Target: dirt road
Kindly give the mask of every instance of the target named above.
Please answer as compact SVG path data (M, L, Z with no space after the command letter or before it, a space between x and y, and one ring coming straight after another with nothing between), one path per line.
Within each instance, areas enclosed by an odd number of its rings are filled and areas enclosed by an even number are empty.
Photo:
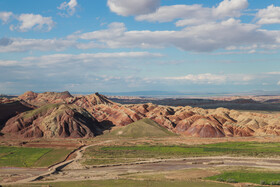
M76 157L70 160L66 159L62 162L60 162L51 166L50 168L46 169L41 169L21 168L14 168L16 167L11 168L9 167L5 168L1 168L0 173L5 173L7 177L10 177L14 175L16 175L19 177L15 177L14 176L13 181L5 181L0 183L0 185L8 185L26 183L35 182L50 176L55 175L61 171L64 167L72 163L73 164L80 165L79 162L83 155L82 152L89 147L99 145L107 142L105 141L106 142L102 142L85 146L83 146L79 148L75 151L70 154L72 155L76 155ZM111 140L106 141L110 143ZM69 156L68 154L67 159Z
M91 180L118 179L120 175L129 174L147 172L157 172L179 170L185 169L200 168L208 168L224 166L240 166L266 168L277 170L279 170L280 166L280 160L276 159L236 158L238 157L208 157L203 158L188 158L184 159L154 160L149 162L145 162L132 164L116 165L100 167L94 167L83 169L63 169L59 172L49 176L47 176L42 180L64 181L87 180Z
M178 170L196 168L209 168L225 166L238 166L253 167L266 168L276 170L280 170L280 159L262 158L238 157L197 157L193 158L171 159L151 160L126 164L121 164L97 166L84 166L79 163L83 156L83 152L89 147L106 143L107 142L102 142L81 147L73 153L77 157L57 164L53 166L48 170L24 169L10 168L3 168L0 172L12 173L16 171L30 173L31 176L19 179L15 181L7 181L2 182L2 185L9 184L15 184L51 181L67 181L90 180L118 179L121 175L128 174L148 172L157 172Z

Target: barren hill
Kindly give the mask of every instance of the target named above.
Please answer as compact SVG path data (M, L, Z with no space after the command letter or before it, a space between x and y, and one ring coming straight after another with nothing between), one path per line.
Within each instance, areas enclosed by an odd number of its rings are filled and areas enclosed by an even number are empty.
M20 99L30 104L37 106L42 106L46 104L52 104L61 103L72 104L74 103L79 106L84 107L88 107L99 104L111 104L115 103L113 102L103 95L97 93L89 95L76 97L72 96L68 91L62 92L51 92L37 93L30 91L28 91L18 97Z
M20 99L25 101L30 104L37 106L42 106L46 104L53 103L67 103L67 101L73 97L68 91L62 92L49 92L39 93L35 93L31 91L28 91L18 97Z
M22 113L8 120L1 133L14 135L22 137L43 137L47 138L60 137L65 138L69 137L74 138L88 137L92 137L97 135L102 134L101 125L85 110L75 105L59 104L48 104L37 109Z
M12 117L20 113L34 109L34 106L30 105L27 103L23 101L7 99L6 98L2 98L1 100L0 98L0 130L1 130L7 120Z
M96 93L94 94L79 97L75 97L71 102L79 106L84 108L88 108L88 110L91 106L100 105L98 104L110 105L115 104L105 96L98 93Z
M52 116L52 121L53 127L62 128L67 121L68 127L64 127L64 131L73 124L79 126L78 129L85 126L89 128L92 127L87 123L92 123L91 119L96 122L94 127L113 126L125 126L142 119L147 118L152 120L169 131L186 136L207 137L260 136L280 136L280 113L267 114L261 113L241 112L224 108L210 109L204 109L195 107L185 106L174 107L158 105L152 103L123 105L111 101L103 95L97 93L90 95L78 97L74 97L67 92L59 93L48 92L41 94L36 94L29 92L19 97L32 104L33 103L39 106L44 103L69 103L63 105L65 110L58 110L64 112L54 112L58 109L47 110L43 115L35 115L35 117L29 118L23 117L26 113L18 115L7 122L5 128L2 133L16 132L21 131L20 134L25 134L24 136L30 136L30 130L29 133L22 133L22 126L29 124L36 124L42 132L43 136L50 137L40 125ZM68 133L57 133L53 136L60 137L80 137L91 136L89 131L85 130L84 133L76 133L72 134L72 131ZM84 114L86 112L92 116L88 121L77 119L74 110ZM65 118L53 116L62 116L68 116ZM40 133L34 133L38 136L41 136ZM91 132L100 132L94 130ZM49 105L44 105L44 107Z

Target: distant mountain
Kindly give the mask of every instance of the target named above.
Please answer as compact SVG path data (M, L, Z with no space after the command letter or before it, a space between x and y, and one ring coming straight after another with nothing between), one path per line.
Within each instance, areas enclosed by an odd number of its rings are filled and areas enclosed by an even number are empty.
M42 105L53 103L51 104L62 103L72 104L74 103L79 106L83 107L84 105L89 106L89 105L104 104L112 104L113 102L111 101L103 95L101 95L98 93L90 94L92 95L79 96L73 97L68 91L60 92L51 92L37 93L30 91L28 91L18 97L20 99L28 103L39 107L40 106L44 106Z
M12 95L0 94L0 98L10 98L8 99L13 98L14 98L18 96Z
M156 91L150 90L152 91L142 91L124 92L99 92L102 94L108 96L133 96L152 97L162 97L166 96L167 97L180 96L184 96L201 95L218 95L229 94L227 93L208 93L202 92L204 93L196 92L186 92L168 91ZM73 92L73 94L84 95L92 94L92 92Z
M99 92L103 95L110 96L128 96L149 97L179 97L177 98L188 96L202 97L219 96L235 96L237 95L242 96L253 95L257 96L268 95L268 96L275 95L280 95L280 90L278 91L255 90L243 92L225 92L227 91L221 92L207 92L183 91L169 91L153 90L149 90L147 91L141 91L121 92ZM77 95L90 95L94 93L95 92L71 92L72 94Z
M37 106L42 106L46 104L53 103L60 103L67 102L65 101L74 97L67 91L63 92L51 92L37 93L30 91L28 91L26 92L18 97L18 98L27 102L30 104Z
M225 93L207 93L189 92L185 92L167 91L137 91L135 92L101 92L102 94L110 96L134 96L151 97L173 97L180 96L178 97L184 96L188 96L207 95L216 95L227 94Z

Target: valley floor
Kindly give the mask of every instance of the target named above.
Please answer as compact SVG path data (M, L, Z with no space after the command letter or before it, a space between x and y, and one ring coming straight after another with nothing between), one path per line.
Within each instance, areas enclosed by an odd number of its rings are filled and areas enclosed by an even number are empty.
M209 139L178 137L160 139L108 139L100 137L89 140L83 140L83 142L77 142L76 146L85 144L72 153L70 157L62 162L49 168L32 168L2 167L0 170L0 184L10 186L16 185L19 186L39 186L43 185L58 186L161 186L165 183L165 186L228 186L232 185L239 186L244 186L248 184L242 182L236 183L212 182L205 178L229 171L262 172L278 173L280 178L280 152L277 148L275 151L279 151L279 156L273 155L268 157L261 155L257 157L223 155L217 156L183 157L165 158L159 155L159 157L149 158L149 157L138 159L138 161L128 162L107 163L87 165L84 164L89 157L96 157L93 151L92 155L87 152L97 147L122 147L145 146L174 146L183 147L193 145L200 145L211 144L210 147L215 143L222 142L222 145L229 145L232 147L243 144L248 147L248 150L254 146L260 150L265 147L272 148L277 145L280 141L279 137L231 138ZM33 140L24 144L24 146L40 144L43 145L43 142ZM268 185L273 180L267 181ZM1 140L3 144L7 140ZM105 152L109 150L103 149Z

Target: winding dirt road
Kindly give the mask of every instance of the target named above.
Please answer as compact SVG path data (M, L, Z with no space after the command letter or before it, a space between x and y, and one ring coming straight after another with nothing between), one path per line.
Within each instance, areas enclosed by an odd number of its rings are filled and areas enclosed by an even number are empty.
M85 146L82 146L75 151L73 152L69 154L63 162L58 162L60 163L55 164L48 168L47 172L39 172L39 170L26 168L22 169L23 172L27 172L28 174L30 171L34 171L30 173L34 173L41 173L38 175L34 175L30 177L18 180L14 182L4 182L0 183L0 185L9 185L16 184L29 183L37 181L39 181L44 178L48 176L54 175L58 173L65 167L70 164L72 163L75 164L79 164L79 160L82 158L83 154L84 151L89 147L99 145L108 142L112 141L110 140L107 141L98 143ZM2 168L2 173L5 169L6 171L11 170L21 170L21 168ZM71 157L70 156L70 154L72 155L76 155L76 157L72 159L68 160L67 158Z
M154 172L169 171L186 169L197 168L209 168L225 166L239 166L254 167L271 169L276 170L280 170L280 159L264 158L236 157L228 157L224 156L220 157L196 157L192 158L172 159L161 159L159 160L153 159L146 161L131 163L97 166L86 166L81 165L79 161L83 158L83 152L89 147L98 145L106 143L106 142L102 142L81 147L72 153L76 155L76 157L72 159L63 161L63 162L56 164L49 168L46 172L42 171L37 175L23 179L18 180L14 182L10 182L2 183L2 185L6 185L26 183L39 183L49 181L47 182L68 181L91 180L118 179L121 175L128 174L147 172ZM33 170L28 168L25 170ZM7 172L9 169L7 167Z

